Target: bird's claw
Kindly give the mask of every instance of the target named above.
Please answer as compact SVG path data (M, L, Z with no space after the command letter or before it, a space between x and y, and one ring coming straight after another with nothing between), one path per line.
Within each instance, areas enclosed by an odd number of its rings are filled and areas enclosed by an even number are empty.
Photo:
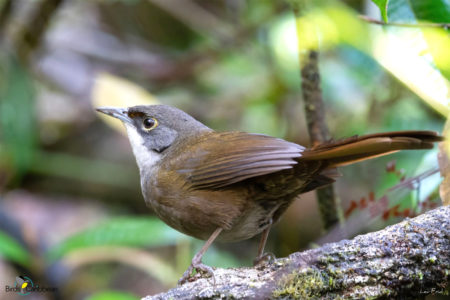
M195 263L193 262L184 273L178 282L178 285L182 285L188 281L194 281L191 279L194 279L194 275L192 274L194 270L198 273L201 273L209 275L213 280L215 286L215 280L214 273L212 268L200 262L201 263Z
M276 258L277 257L273 254L269 252L267 252L257 257L253 260L253 265L258 267L267 265L273 262Z

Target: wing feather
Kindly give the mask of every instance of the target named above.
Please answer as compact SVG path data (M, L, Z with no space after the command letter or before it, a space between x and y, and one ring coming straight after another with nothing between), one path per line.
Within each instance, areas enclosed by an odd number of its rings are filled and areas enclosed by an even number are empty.
M283 170L290 169L297 163L296 158L301 157L304 150L302 146L276 138L259 134L252 134L241 132L229 132L219 133L213 132L206 138L199 140L193 148L199 150L195 153L185 153L181 159L183 160L183 168L178 170L179 173L186 175L186 179L192 188L199 189L215 189L223 187L254 177L265 175ZM218 155L222 155L221 157L217 158Z

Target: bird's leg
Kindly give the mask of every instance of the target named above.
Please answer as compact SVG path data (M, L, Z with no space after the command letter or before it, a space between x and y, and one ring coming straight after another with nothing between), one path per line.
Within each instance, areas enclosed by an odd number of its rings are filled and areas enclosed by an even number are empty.
M275 256L271 253L264 253L264 250L270 230L273 222L272 217L269 222L269 224L264 230L262 233L260 243L259 243L257 256L254 260L253 263L255 266L260 264L266 260L271 261L275 259Z
M191 264L185 272L178 282L178 284L182 284L186 282L191 276L194 269L198 272L200 271L204 273L210 274L213 278L214 280L214 276L212 268L202 263L202 257L207 250L213 242L221 232L223 228L217 228L208 239L200 250L196 253L191 262Z

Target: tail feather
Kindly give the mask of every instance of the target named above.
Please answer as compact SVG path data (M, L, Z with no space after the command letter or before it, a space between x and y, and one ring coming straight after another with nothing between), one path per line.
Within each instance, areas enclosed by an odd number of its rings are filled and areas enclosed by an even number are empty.
M432 148L434 142L442 141L443 137L432 131L397 131L391 132L372 134L361 136L356 136L333 142L322 144L306 150L302 155L301 160L323 160L327 161L327 168L332 168L342 166L369 159L385 155L402 150L423 149L428 149Z

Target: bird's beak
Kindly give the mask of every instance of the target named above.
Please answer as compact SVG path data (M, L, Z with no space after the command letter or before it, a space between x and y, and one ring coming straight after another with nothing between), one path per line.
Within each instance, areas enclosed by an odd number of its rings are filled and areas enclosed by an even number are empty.
M132 123L132 119L128 116L128 109L126 108L103 107L102 107L98 108L96 108L97 111L113 117L118 119L124 122L130 123L131 124Z

